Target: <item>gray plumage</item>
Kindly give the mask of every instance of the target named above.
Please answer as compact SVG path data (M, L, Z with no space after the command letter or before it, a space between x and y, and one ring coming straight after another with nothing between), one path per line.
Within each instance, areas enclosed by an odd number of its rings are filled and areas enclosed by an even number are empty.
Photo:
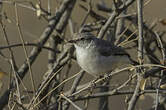
M104 73L109 72L116 68L117 66L121 66L121 64L126 63L130 63L130 59L128 54L120 47L114 45L108 41L97 38L92 34L90 33L77 33L79 34L75 34L76 39L69 42L74 43L74 45L76 49L76 56L78 64L80 65L82 69L83 69L87 72L95 76L101 73Z

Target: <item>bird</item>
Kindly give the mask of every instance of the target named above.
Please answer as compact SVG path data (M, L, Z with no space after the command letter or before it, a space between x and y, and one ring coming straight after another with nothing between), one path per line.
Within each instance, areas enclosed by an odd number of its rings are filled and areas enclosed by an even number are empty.
M85 33L75 33L74 35L75 39L69 41L69 43L73 43L75 48L76 54L76 59L80 67L85 71L95 77L96 77L102 74L110 72L119 66L122 66L122 64L131 64L133 61L135 64L135 61L131 59L130 55L125 51L122 47L114 45L112 42L95 37L92 33L88 32L83 32Z

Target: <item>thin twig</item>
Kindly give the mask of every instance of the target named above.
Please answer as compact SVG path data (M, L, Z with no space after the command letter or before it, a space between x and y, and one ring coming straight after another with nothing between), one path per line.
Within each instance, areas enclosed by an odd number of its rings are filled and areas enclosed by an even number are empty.
M161 76L160 81L159 79L158 85L156 89L156 95L155 106L155 110L158 110L159 102L159 93L160 87L162 80L162 78L164 74L163 75L164 71L162 69L160 75ZM155 32L157 39L159 43L159 47L161 48L162 58L162 65L165 65L165 51L161 40L158 34L156 33L158 32Z
M21 30L19 18L18 13L17 5L15 3L15 8L16 22L17 28L19 33L19 37L22 43L22 45L25 55L27 62L28 67L29 69L30 77L32 85L33 92L37 91L35 90L35 86L34 79L31 66L28 56L27 50L24 44L25 44L25 42L23 38L23 35Z
M81 70L79 75L76 77L70 90L68 94L66 95L70 95L75 92L83 76L85 72L86 71ZM67 110L69 107L70 106L69 103L65 102L63 103L64 107L63 105L63 110ZM72 100L72 97L71 98ZM73 96L73 98L74 98L74 97Z
M57 86L50 91L47 93L49 94L47 94L40 100L31 108L34 108L39 104L47 97L54 91L59 87L68 81L72 79L78 75L80 74L80 72L72 76L67 79L66 79ZM35 99L34 103L36 101Z
M63 94L60 94L60 96L66 100L71 104L78 110L84 110L79 107L73 102Z
M112 72L108 74L109 75L105 78L101 78L99 79L95 82L93 81L88 84L83 88L77 91L71 95L69 96L74 96L80 93L81 92L86 90L93 86L92 82L96 83L94 84L99 84L97 83L101 82L106 79L112 76L116 75L121 72L123 71L130 70L134 68L147 67L159 67L159 70L158 68L153 70L155 72L162 69L166 68L165 66L153 64L142 64L144 65L139 65L128 67L115 71ZM149 73L153 71L147 71Z
M100 31L98 35L98 38L103 38L105 33L106 33L107 30L110 25L111 24L112 24L116 17L123 11L127 8L129 7L127 6L129 6L136 0L130 0L126 1L125 5L122 6L118 8L118 12L117 9L113 11L111 15L110 16L110 17Z
M54 74L56 72L62 67L64 67L65 63L66 65L67 63L71 58L72 57L68 54L71 52L68 52L73 50L72 47L68 47L58 58L56 62L54 64L53 68L48 70L45 74L47 74L47 77L43 80L38 89L36 92L35 96L34 97L31 101L29 105L30 108L34 102L35 104L36 97L40 95L41 94L43 89L46 88L45 85L48 81L49 82L50 79Z
M83 20L81 24L81 27L84 25L92 9L92 3L91 5L92 1L93 0L89 0L88 5L88 10L86 15Z
M138 42L138 59L141 66L143 63L143 46L144 42L143 37L143 7L142 9L143 5L143 1L141 0L137 0L137 4L138 18L138 29L139 33ZM134 93L130 101L129 102L128 110L134 110L136 103L139 97L139 95L140 89L142 85L141 86L141 81L143 80L141 75L142 73L142 69L144 68L138 68L137 71L137 85L136 85Z
M17 89L16 93L17 92L18 103L19 101L21 104L21 99L20 96L21 98L20 92L19 85L18 81L19 82L17 75L17 71L16 73L17 69L16 62L14 56L13 50L10 48L7 49L9 50L11 59L8 60L11 65L14 75L14 79L13 80L12 76L10 72L9 88L10 90L12 87L10 85L14 80L15 78L15 85ZM10 44L6 31L5 26L4 27L2 20L0 23L1 25L4 37L7 43L7 45L11 45Z
M18 43L16 44L12 44L5 46L0 46L0 50L7 49L7 48L11 48L18 47L23 45L22 43ZM52 49L52 48L45 46L42 47L42 48L56 53L60 53L60 51ZM29 43L25 42L24 45L26 46L33 46L38 47L41 46L36 43Z
M34 47L31 52L29 58L28 56L30 64L33 64L37 57L41 51L43 46L47 41L55 28L55 27L58 23L64 12L67 8L71 1L74 1L72 0L64 0L64 1L60 7L57 11L54 17L50 20L48 25L43 32L40 37L37 44L41 46L38 47ZM0 108L2 108L8 103L9 93L10 95L10 90L6 90L2 96L1 95L0 102ZM25 63L23 63L21 67L18 69L18 73L20 77L20 79L23 79L26 74L28 70L28 65L26 61ZM14 84L13 82L11 85L11 88L15 86L13 86Z
M79 96L71 101L75 101L73 102L78 101L79 101L83 100L96 98L103 97L108 96L106 97L113 96L119 95L117 96L121 95L125 95L132 94L130 95L134 94L134 91L136 90L117 90L115 91L111 90L107 92L101 92L90 95L86 96L88 95L84 96ZM155 94L156 92L156 90L154 89L150 89L152 90L144 90L139 93L139 95L148 94ZM164 90L159 90L159 93L164 94L166 93L166 91Z

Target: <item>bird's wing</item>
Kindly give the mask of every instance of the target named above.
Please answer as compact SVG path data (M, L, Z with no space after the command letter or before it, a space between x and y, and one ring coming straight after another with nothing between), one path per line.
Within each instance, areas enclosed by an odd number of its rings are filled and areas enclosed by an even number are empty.
M98 49L99 53L104 56L117 55L127 55L128 56L127 52L125 52L123 48L116 46L107 41L104 40L100 41L102 40L98 40L97 44L98 43L97 45L99 46Z

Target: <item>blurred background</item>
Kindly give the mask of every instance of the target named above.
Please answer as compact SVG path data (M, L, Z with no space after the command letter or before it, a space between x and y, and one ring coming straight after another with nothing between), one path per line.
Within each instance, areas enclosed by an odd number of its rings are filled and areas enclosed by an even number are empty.
M38 46L30 45L26 45L23 49L22 42L20 35L23 39L25 44L28 43L36 44L41 39L39 39L48 25L50 17L55 15L63 3L63 0L10 0L1 0L1 18L0 41L0 51L1 55L0 60L0 76L1 88L0 93L2 97L6 90L10 88L10 84L15 77L14 72L10 63L11 59L11 55L9 45L20 44L19 46L13 46L12 48L13 56L18 70L25 62L27 58L25 52L26 47L27 55L29 56L33 48ZM56 54L55 62L66 47L64 46L66 41L71 40L72 38L71 24L72 24L74 32L78 32L79 31L86 16L88 16L84 23L85 24L97 22L99 21L87 14L87 10L89 9L89 0L76 0L76 2L66 25L60 34L60 38L62 39L62 43L59 44L57 49L61 52ZM166 0L147 0L143 3L146 4L143 8L143 15L144 23L150 28L153 24L155 25L152 31L157 32L162 32L166 31ZM17 110L22 108L16 104L18 96L22 98L21 104L26 108L31 101L27 98L27 93L31 99L34 95L31 78L30 72L28 71L21 82L18 88L13 89L13 95L11 96L10 103L4 107L4 110L11 109ZM48 59L50 54L49 49L43 48L40 54L36 58L34 62L31 66L35 88L38 89L43 81L45 73L50 69L49 64L50 63ZM120 95L116 94L118 95L109 96L108 109L102 109L105 110L123 110L127 109L127 100L128 102L133 94L126 94ZM60 73L55 79L57 78L59 79L58 83L79 72L81 69L75 60L70 60L65 64ZM103 6L113 9L113 0L91 0L91 6L93 11L98 14L108 19L112 12L106 12L99 10L99 6ZM50 108L44 108L44 103L48 106L47 104L53 105L58 100L62 105L62 101L57 94L65 93L71 89L73 83L75 78L73 78L57 89L60 91L51 94L55 97L53 103L50 102L54 99L50 99L50 101L42 102L41 107L39 103L39 108L34 109L52 109ZM143 99L139 99L136 105L135 110L149 110L153 108L154 102L154 94L147 94ZM97 110L100 98L94 98L81 101L76 101L75 104L84 109L91 110ZM119 74L112 78L109 87L111 91L126 81L129 78L130 74L128 71ZM85 73L81 80L79 85L82 85L93 80L95 78L87 73ZM137 6L136 2L133 2L126 11L127 15L130 14L137 13ZM89 90L83 92L78 95L86 96L100 92L99 87L91 91ZM133 59L137 60L137 49L126 49L131 55ZM131 28L131 29L134 34L135 28L132 24L132 23L126 20L125 27ZM43 45L46 47L51 47L50 37L48 41ZM58 35L59 30L55 29L50 36ZM78 110L70 104L69 110ZM136 83L134 81L131 90L135 87ZM130 43L125 47L129 47L134 46ZM6 34L9 44L7 43L5 35ZM158 52L157 54L161 59L161 55ZM162 36L163 40L166 36L163 34ZM127 88L129 90L127 85L122 90ZM18 89L19 87L19 95L15 95L18 93ZM97 35L98 32L92 32ZM50 91L51 89L51 85L48 89ZM115 0L116 3L121 1ZM150 62L146 58L145 61ZM132 15L136 17L136 14Z

